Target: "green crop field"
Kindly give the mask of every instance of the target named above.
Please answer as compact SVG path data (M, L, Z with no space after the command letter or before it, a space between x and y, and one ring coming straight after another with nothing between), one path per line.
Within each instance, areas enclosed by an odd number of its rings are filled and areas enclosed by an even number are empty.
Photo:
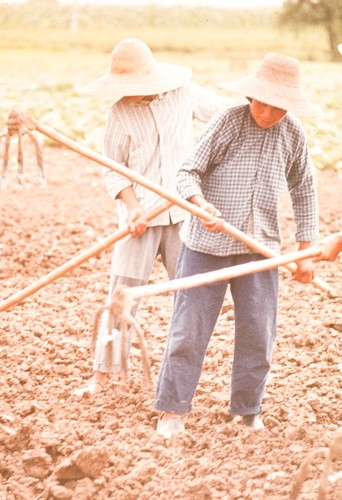
M308 96L323 108L324 114L315 120L303 120L307 133L313 162L319 168L341 168L342 119L341 64L329 62L328 46L323 30L319 27L294 32L278 25L276 13L271 11L230 11L219 9L149 8L84 8L80 10L77 32L70 31L70 8L46 1L43 9L41 1L17 6L1 6L0 15L1 36L0 41L0 93L1 99L0 122L3 127L9 112L14 107L25 109L34 117L100 152L106 115L110 100L79 95L76 89L107 72L110 50L123 37L138 37L150 45L157 59L192 66L195 81L219 91L219 82L241 77L253 71L259 60L270 50L297 57L302 61L303 75L303 86ZM234 100L241 102L238 97L231 95Z

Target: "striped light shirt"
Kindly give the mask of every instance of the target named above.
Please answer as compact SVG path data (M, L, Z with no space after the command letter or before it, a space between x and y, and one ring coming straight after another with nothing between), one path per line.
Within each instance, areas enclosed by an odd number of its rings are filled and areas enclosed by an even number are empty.
M105 155L142 175L155 183L164 187L176 193L175 180L176 170L185 160L191 152L193 145L193 119L197 118L202 121L207 121L228 105L227 99L209 90L192 83L178 89L161 94L151 101L143 101L133 104L127 103L124 99L113 105L109 112L105 136L104 151ZM111 197L115 200L121 191L133 183L129 179L106 168L104 172L105 185ZM135 194L142 209L146 212L161 202L159 195L137 184L133 184ZM183 210L175 206L151 221L149 226L165 225L182 221L185 215ZM117 199L119 224L121 228L126 222L127 215L126 208L122 200Z
M195 195L201 195L221 212L224 219L236 228L248 234L271 249L279 251L280 245L279 204L281 195L287 184L291 196L296 224L296 241L315 241L318 237L318 220L316 192L304 134L300 122L288 114L276 125L267 129L260 128L251 117L249 104L227 109L211 122L197 142L191 155L177 173L177 189L183 198L189 199ZM251 252L246 245L224 233L214 233L204 228L199 219L193 216L187 218L181 231L181 239L190 249L219 256L247 253Z

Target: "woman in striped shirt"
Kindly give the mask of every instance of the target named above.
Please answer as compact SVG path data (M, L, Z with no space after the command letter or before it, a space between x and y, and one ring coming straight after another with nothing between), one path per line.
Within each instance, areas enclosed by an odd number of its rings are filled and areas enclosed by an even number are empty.
M193 118L206 122L230 103L228 99L191 82L191 69L182 66L156 62L150 49L145 43L136 39L124 39L112 51L109 74L89 84L83 91L101 96L109 96L114 100L108 115L104 147L105 155L170 190L176 190L175 181L177 168L186 158L193 145ZM144 214L160 203L160 198L154 193L109 169L104 169L105 185L112 199L116 201L119 227L129 226L131 237L116 243L113 256L108 301L110 304L114 290L120 285L136 286L148 283L156 257L160 255L169 277L174 277L180 245L179 232L184 216L183 210L175 205L148 223L144 219ZM108 364L110 371L117 372L120 368L120 334L115 328L113 354L109 360L104 339L108 334L108 318L104 315L97 342L93 368L95 373L86 387L74 392L79 395L100 392L107 378Z

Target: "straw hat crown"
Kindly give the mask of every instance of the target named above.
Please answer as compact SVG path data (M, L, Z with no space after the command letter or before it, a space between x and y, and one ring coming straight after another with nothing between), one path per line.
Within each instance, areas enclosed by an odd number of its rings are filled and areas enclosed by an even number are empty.
M300 66L298 60L292 57L272 53L268 53L264 58L259 65L255 73L240 80L235 82L222 83L220 86L228 90L235 91L248 97L302 116L314 116L322 113L319 107L314 104L305 96L300 87Z
M146 75L154 71L155 61L152 52L148 46L139 40L132 40L128 39L122 41L119 45L114 48L111 55L110 68L110 72L113 74L130 74L136 77L139 75Z
M299 62L294 58L286 56L277 56L277 54L271 53L262 60L257 72L258 77L267 81L277 84L281 83L284 85L288 85L294 87L300 87L300 69Z
M80 90L81 93L87 93L95 95L112 97L114 103L126 96L143 96L158 94L173 90L183 86L190 80L192 73L190 68L184 66L159 62L156 61L151 50L145 43L138 39L132 38L121 40L112 51L110 58L110 63L109 72L104 76L92 82Z

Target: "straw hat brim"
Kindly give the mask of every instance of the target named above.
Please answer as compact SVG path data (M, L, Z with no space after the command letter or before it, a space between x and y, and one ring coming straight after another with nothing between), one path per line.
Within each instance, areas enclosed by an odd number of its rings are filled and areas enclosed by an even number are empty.
M308 99L301 90L300 88L284 84L280 82L274 83L259 77L255 74L244 78L235 82L226 82L219 85L221 88L241 94L245 96L285 110L293 113L297 115L310 117L322 115L322 110Z
M155 64L153 70L145 75L139 75L131 73L110 73L97 79L84 87L77 90L82 94L88 94L107 97L111 97L116 102L125 96L143 96L158 94L179 88L185 85L191 79L192 73L192 69L185 66L159 62Z

